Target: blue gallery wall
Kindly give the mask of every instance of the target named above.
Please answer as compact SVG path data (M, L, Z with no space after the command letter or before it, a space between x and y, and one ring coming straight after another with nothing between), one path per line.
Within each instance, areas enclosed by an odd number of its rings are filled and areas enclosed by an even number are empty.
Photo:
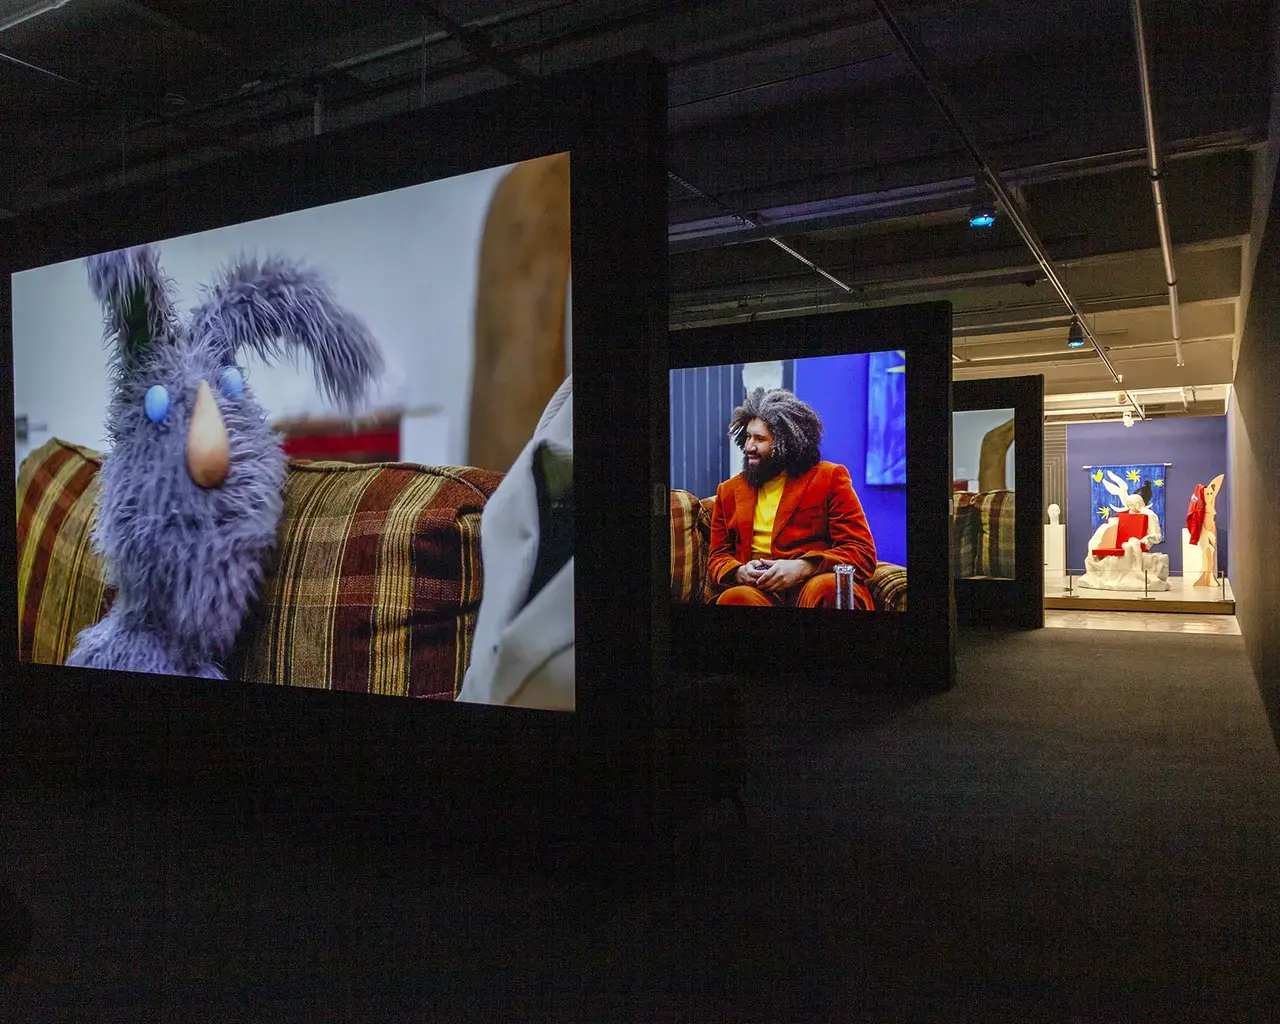
M1181 532L1184 527L1186 511L1196 484L1206 484L1215 476L1228 470L1227 425L1225 416L1176 418L1139 422L1129 429L1120 423L1072 424L1067 425L1067 568L1083 571L1086 548L1092 533L1090 482L1083 466L1143 463L1170 463L1166 477L1166 541L1154 549L1169 555L1171 572L1182 572ZM1219 566L1226 569L1230 552L1231 480L1228 474L1216 503L1219 528Z
M795 393L818 412L824 424L823 459L847 466L875 540L879 560L906 566L906 486L870 486L866 481L868 369L869 355L859 354L797 360L795 366Z
M822 458L847 466L874 536L879 560L906 565L906 486L873 486L866 484L867 417L869 356L858 354L784 361L782 383L815 408L825 424ZM734 407L745 398L741 363L730 366L677 369L670 374L671 444L671 486L705 497L713 496L719 483L741 471L735 448L732 461L726 444L727 426Z

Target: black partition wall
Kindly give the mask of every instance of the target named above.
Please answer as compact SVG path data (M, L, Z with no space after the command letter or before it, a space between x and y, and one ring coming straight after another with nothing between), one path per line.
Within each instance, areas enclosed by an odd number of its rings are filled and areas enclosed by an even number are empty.
M560 605L561 620L575 615L576 706L567 711L362 690L344 690L314 673L287 686L79 668L22 658L9 643L0 692L6 762L32 780L190 791L184 799L228 799L241 808L278 800L293 809L433 810L443 823L473 816L508 832L522 820L574 817L590 805L595 823L628 831L646 828L654 812L654 707L664 662L665 588L647 586L656 557L665 558L665 519L651 510L652 493L666 475L666 445L644 446L667 420L665 394L649 387L650 373L665 372L665 72L651 56L639 54L610 63L475 95L257 153L246 153L142 185L132 184L10 223L0 234L0 392L13 404L14 290L11 275L125 247L324 208L373 196L552 155L568 154L571 214L573 439L570 503L574 599ZM463 567L473 589L423 571L399 638L450 601L472 616L505 567L498 561ZM15 590L15 489L0 488L4 519L0 619L12 638L32 605L19 610ZM457 529L417 541L413 551L423 564L475 548ZM427 301L403 332L455 348L473 339L448 337ZM435 231L440 221L424 218L400 223L368 257L389 259L405 236ZM458 522L474 532L479 504L457 497ZM431 375L434 365L425 356L404 371ZM475 655L458 625L457 658ZM436 522L428 511L419 516L420 536ZM66 373L105 373L96 362Z
M954 682L953 614L946 501L949 480L951 309L948 303L923 304L689 329L670 334L670 459L672 667L701 673L828 681L835 689L884 683L944 689ZM773 438L793 455L764 472L786 471L766 479L744 464L748 452L730 436L729 420L756 387L772 392L784 389L803 405L800 413L780 406L769 414L801 423L821 421L819 449L806 459L795 453L806 449L807 426ZM773 598L741 576L753 563L809 562L797 581ZM840 608L831 596L846 572L853 578L853 608ZM767 484L774 478L784 481L771 495ZM754 518L761 503L767 519Z
M959 437L964 415L991 413L993 425L983 437L987 448L988 464L984 472L993 474L996 487L987 480L979 481L974 507L957 507L966 495L953 471L952 516L952 552L957 619L960 624L1040 629L1044 624L1043 440L1044 382L1042 374L990 379L955 381L952 387L954 440ZM1010 445L1014 479L1008 480L1002 465L991 466L993 456L1002 463ZM1007 556L1012 525L1012 560ZM1007 429L1006 413L1010 413L1012 431ZM1008 516L1010 503L1016 511Z

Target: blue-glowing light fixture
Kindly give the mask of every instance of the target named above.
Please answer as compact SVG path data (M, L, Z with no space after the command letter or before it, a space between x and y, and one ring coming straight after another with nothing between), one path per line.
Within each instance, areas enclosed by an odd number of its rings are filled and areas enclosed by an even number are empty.
M969 224L970 228L991 228L995 222L995 210L991 205L980 204L973 207L970 213Z
M1067 344L1070 349L1078 349L1084 347L1085 341L1080 323L1077 319L1073 319L1069 332Z

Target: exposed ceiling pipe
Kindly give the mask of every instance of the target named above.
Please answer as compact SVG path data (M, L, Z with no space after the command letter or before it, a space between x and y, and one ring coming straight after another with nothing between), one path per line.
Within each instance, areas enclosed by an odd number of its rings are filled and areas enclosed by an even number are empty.
M673 172L668 171L668 178L702 200L715 204L727 216L734 218L753 229L762 229L762 223L746 215L733 212L721 202ZM771 235L766 238L771 243L847 294L852 294L853 287L816 264L776 237Z
M962 141L979 171L980 177L992 192L1039 264L1046 278L1080 325L1083 334L1116 383L1122 383L1122 375L1118 373L1088 326L1084 312L1069 293L1045 247L1032 227L1022 214L1016 201L984 155L939 82L934 79L917 47L883 0L871 0L896 41L899 48L941 112ZM1135 401L1132 406L1140 418L1145 418Z
M1182 350L1177 278L1174 266L1167 207L1163 193L1162 177L1154 115L1148 59L1140 0L1130 0L1141 89L1147 146L1148 164L1169 298L1172 338L1178 367L1185 366Z

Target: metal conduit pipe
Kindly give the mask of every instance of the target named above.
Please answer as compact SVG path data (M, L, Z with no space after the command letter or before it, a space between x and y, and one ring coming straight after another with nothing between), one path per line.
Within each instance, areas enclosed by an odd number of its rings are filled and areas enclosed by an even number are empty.
M693 195L716 206L726 215L753 229L762 229L761 223L752 217L732 211L727 206L675 173L668 170L668 178ZM824 269L785 243L778 237L770 235L767 240L788 255L805 265L811 270L847 294L852 294L853 288L848 284Z
M1163 195L1161 170L1155 124L1145 35L1140 0L1130 0L1135 37L1136 52L1141 88L1148 157L1148 167L1152 188L1170 308L1172 336L1178 367L1186 365L1182 354L1177 277L1175 272L1167 206Z
M1022 215L1016 201L985 157L942 88L930 73L921 55L905 30L883 0L871 0L884 23L894 37L899 48L947 121L960 137L979 171L979 176L987 185L1035 258L1046 278L1075 318L1085 338L1102 361L1115 382L1122 383L1122 378L1098 342L1088 324L1084 312L1068 292L1047 251L1032 227ZM1146 418L1138 404L1130 398L1130 403L1140 419Z

